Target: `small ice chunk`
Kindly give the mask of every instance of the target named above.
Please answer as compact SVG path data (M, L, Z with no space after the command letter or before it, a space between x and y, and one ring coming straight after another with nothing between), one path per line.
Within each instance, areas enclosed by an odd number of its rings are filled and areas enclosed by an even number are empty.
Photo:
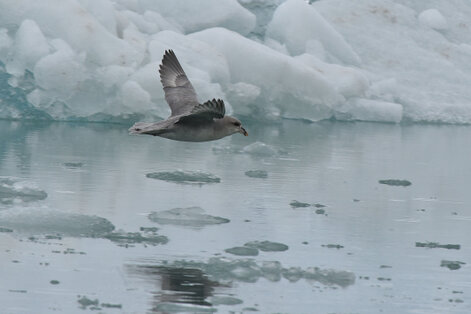
M282 276L291 282L295 282L302 278L303 276L303 270L299 267L291 267L287 269L283 269Z
M258 249L250 247L243 246L241 247L234 247L226 249L225 248L225 252L231 254L239 256L257 256L259 253Z
M314 280L322 283L331 285L334 284L339 286L344 287L351 285L355 282L355 276L352 272L344 271L340 271L329 269L323 270L316 267L310 267L304 272L303 277L308 280Z
M41 200L47 198L47 193L37 187L34 183L22 180L17 178L11 177L0 177L0 203L7 204L18 202L27 202Z
M461 247L461 245L457 244L442 244L435 242L416 242L415 245L417 247L437 248L454 249L459 250Z
M120 231L116 232L112 232L105 235L102 237L114 242L125 245L139 243L151 245L164 244L168 243L168 239L166 236L153 234L149 235L144 235L139 232L127 232Z
M255 248L265 252L279 252L288 250L288 246L282 243L267 241L252 241L244 244L244 246L252 248Z
M323 247L330 248L340 249L345 247L344 246L339 244L328 244L324 245L320 245Z
M152 212L148 217L151 221L161 224L167 224L184 226L193 227L203 227L209 225L213 225L227 223L231 221L225 218L205 214L203 209L199 207L189 207L187 208L175 208L168 210L156 212Z
M92 300L85 296L81 296L77 301L80 305L80 308L83 309L87 309L88 306L98 306L99 304L99 300L97 299Z
M232 297L228 296L213 296L209 298L209 302L213 305L236 305L241 304L244 302L243 301L237 298Z
M278 150L274 147L270 145L260 142L257 141L244 147L242 151L249 154L263 157L274 156L278 154Z
M311 205L312 204L296 201L298 200L293 200L290 204L291 207L296 208L301 208L310 207Z
M268 176L268 175L267 171L263 170L248 170L250 171L246 171L245 174L246 176L254 178L267 178Z
M84 163L80 162L66 162L62 164L64 165L63 166L67 168L74 169L75 169L83 167Z
M436 9L432 8L424 11L419 14L418 18L420 23L433 29L438 30L444 30L448 29L448 25L447 21L443 15L442 16L441 12Z
M184 184L197 184L218 183L221 181L220 178L212 174L200 171L190 171L176 170L178 171L166 172L157 172L145 174L147 178L149 178L161 180L169 182L179 183Z
M377 181L381 184L383 184L393 186L405 186L403 187L409 186L412 184L411 182L407 180L391 179L383 179L385 180L381 180Z

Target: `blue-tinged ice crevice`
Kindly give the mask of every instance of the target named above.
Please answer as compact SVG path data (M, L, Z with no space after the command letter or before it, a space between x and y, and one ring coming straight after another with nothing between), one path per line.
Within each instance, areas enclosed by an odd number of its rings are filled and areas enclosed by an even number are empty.
M388 122L415 121L458 123L471 123L471 64L471 37L467 18L471 15L471 4L464 0L458 0L451 3L437 0L422 2L407 0L388 1L370 0L355 1L339 0L306 1L300 0L207 0L198 2L153 0L2 0L0 6L0 118L111 121L164 118L169 114L157 72L164 50L174 49L202 101L218 97L226 100L228 111L240 116L259 116L271 121L286 118L316 121L324 119L355 120Z

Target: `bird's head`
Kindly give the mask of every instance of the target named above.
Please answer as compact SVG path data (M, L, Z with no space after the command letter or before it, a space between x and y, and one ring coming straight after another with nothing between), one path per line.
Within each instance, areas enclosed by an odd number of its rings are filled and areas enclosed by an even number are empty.
M222 119L226 120L224 122L225 126L231 130L231 133L240 133L244 135L244 136L248 136L248 135L247 131L243 128L241 122L237 119L233 117L229 116L226 116Z

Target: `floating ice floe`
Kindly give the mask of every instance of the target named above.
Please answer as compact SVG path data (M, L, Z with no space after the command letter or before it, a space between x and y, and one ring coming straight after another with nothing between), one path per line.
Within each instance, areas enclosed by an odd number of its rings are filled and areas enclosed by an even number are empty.
M153 245L164 244L168 243L168 238L162 235L158 235L154 233L149 234L138 232L130 232L118 231L116 232L111 232L104 235L103 234L103 238L107 239L113 242L115 242L123 246L133 245L137 243L140 244Z
M102 237L114 230L114 226L111 222L104 218L92 215L77 214L64 212L47 208L12 208L0 212L0 226L11 229L15 232L33 235L54 235L74 237Z
M461 246L460 244L442 244L435 242L416 242L415 245L417 247L436 248L454 249L458 250L462 247Z
M226 223L230 223L230 220L225 218L210 215L205 213L204 209L197 207L190 207L186 208L176 208L168 210L156 212L152 212L148 217L151 221L161 224L167 224L184 226L191 227L203 227L209 225L214 225Z
M242 300L234 297L226 296L213 296L209 298L209 302L213 305L217 306L220 305L233 305L242 304L243 302Z
M40 200L47 198L47 193L37 187L34 183L27 181L22 180L18 178L10 177L0 177L0 203L7 204L22 202L28 202Z
M252 248L255 248L265 252L279 252L288 250L288 246L282 243L267 241L252 241L244 244L244 246Z
M260 253L259 252L257 248L242 246L240 247L234 247L226 249L225 248L225 252L231 254L239 256L256 256Z
M402 186L406 187L411 185L412 184L411 182L407 180L393 179L386 179L382 180L377 181L381 184L393 186Z
M221 179L212 174L200 171L188 171L176 170L178 171L166 172L155 172L146 174L146 177L170 182L186 184L196 184L219 183Z
M268 177L268 175L267 171L263 170L248 170L250 171L246 171L245 174L246 176L254 178L261 178L263 179Z
M242 150L243 153L245 153L256 156L264 157L268 157L275 156L279 154L279 150L274 147L274 146L257 141L244 147Z
M450 269L451 270L457 270L461 268L461 265L465 265L466 263L458 261L456 261L442 260L440 266L442 267L446 267Z
M65 168L72 169L78 169L83 167L84 165L84 163L80 162L67 162L63 163L63 165Z
M302 208L311 207L311 204L309 203L300 202L296 200L293 200L290 204L291 207L296 208Z

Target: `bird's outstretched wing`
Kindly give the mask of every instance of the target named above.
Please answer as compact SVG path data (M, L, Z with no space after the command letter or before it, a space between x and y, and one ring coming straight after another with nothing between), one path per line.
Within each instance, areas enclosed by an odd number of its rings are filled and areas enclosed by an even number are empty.
M161 63L159 70L161 80L165 94L165 98L171 109L171 116L175 116L183 114L190 113L194 107L198 105L197 95L191 83L187 77L176 56L173 50L166 50Z
M225 106L223 100L219 99L213 99L201 104L194 106L192 110L188 114L182 115L177 123L188 123L205 120L207 121L211 121L214 119L219 119L224 117L225 113Z

